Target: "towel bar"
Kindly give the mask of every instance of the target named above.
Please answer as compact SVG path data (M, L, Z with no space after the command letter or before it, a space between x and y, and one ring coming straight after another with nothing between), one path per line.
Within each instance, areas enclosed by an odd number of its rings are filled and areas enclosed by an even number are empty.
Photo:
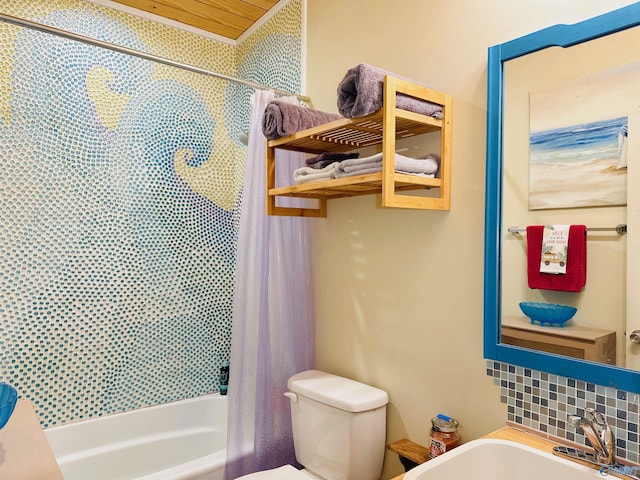
M619 224L614 227L588 227L587 230L588 232L597 231L615 231L618 235L623 235L627 233L627 224ZM508 228L508 232L514 235L518 235L526 232L526 227L520 227L512 226Z

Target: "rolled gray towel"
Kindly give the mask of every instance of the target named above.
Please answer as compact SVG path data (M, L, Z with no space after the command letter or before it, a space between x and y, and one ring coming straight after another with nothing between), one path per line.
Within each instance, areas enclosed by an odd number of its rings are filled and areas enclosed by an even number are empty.
M337 104L339 113L346 118L356 118L371 114L383 107L383 83L385 75L390 75L398 78L402 77L367 64L360 64L348 70L338 86L337 93ZM437 118L442 118L442 106L402 94L398 94L396 100L397 108Z
M294 133L326 123L342 118L340 115L320 111L304 107L281 100L273 100L267 106L263 115L262 124L263 133L267 139L272 140L288 136Z

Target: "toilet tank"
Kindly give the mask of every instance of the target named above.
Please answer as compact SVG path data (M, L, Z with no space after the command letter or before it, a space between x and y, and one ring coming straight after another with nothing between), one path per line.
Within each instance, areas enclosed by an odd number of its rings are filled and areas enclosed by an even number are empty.
M291 414L296 458L307 470L327 480L380 480L385 450L387 392L377 388L339 376L315 370L310 370L296 374L287 381L290 392L286 395L291 398Z

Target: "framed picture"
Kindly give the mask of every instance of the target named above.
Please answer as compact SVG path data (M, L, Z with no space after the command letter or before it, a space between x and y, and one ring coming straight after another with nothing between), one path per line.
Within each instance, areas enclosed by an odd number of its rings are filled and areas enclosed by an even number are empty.
M530 92L529 181L529 206L531 210L626 205L627 189L627 170L628 114L637 112L640 98L640 63L626 65Z

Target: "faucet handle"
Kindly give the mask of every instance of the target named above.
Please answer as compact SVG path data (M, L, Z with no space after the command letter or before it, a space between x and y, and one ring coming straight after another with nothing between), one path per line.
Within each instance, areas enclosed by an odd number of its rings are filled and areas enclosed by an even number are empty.
M602 413L597 411L592 408L586 408L585 411L585 416L591 423L595 428L599 436L604 444L608 441L612 440L612 432L610 426L606 420Z
M577 415L568 415L567 417L568 425L573 428L575 429L580 428L582 419L583 418Z
M602 413L590 407L585 409L585 416L589 421L594 422L598 425L604 427L608 426L608 424Z

